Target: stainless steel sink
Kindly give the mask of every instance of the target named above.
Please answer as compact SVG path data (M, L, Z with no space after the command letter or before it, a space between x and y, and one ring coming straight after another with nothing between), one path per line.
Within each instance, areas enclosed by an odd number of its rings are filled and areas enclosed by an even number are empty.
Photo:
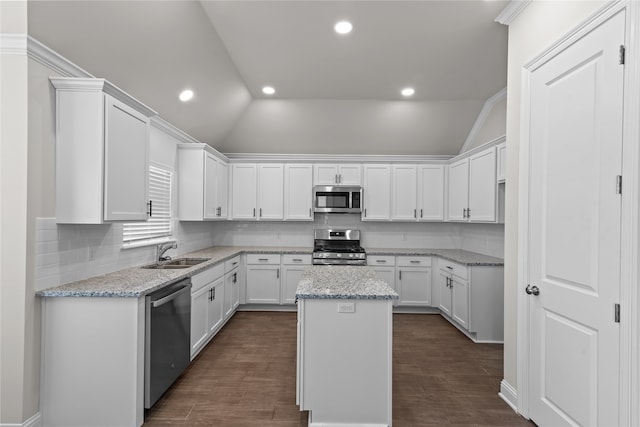
M210 260L210 258L181 258L165 262L161 262L144 266L141 268L148 269L183 269L191 267L199 264L206 261Z

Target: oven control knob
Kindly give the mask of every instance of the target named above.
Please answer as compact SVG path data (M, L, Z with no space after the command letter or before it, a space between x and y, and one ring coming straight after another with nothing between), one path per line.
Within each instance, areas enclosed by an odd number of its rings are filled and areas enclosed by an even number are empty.
M353 258L351 257L355 256L353 254L349 254L349 257Z

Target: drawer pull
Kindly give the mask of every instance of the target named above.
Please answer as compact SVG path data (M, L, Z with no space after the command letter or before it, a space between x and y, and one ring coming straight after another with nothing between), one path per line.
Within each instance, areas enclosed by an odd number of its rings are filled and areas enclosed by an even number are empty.
M267 261L270 259L266 258L259 258L258 261Z
M411 260L410 262L413 264L419 263L422 261L418 260Z
M378 263L385 263L388 261L386 260L381 260L379 259L375 261Z
M302 259L296 258L297 259L292 259L293 262L302 262Z
M446 266L447 269L453 270L453 267L451 266Z

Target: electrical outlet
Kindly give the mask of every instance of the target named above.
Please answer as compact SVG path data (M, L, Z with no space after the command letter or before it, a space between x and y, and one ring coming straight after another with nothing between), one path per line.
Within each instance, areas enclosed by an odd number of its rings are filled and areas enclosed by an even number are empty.
M338 305L338 312L341 313L354 313L355 311L355 303L353 302L339 302Z

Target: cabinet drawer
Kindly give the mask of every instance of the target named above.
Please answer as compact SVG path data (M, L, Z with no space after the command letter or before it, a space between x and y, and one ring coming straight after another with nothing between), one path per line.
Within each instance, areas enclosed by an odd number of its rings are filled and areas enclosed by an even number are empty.
M224 263L219 263L212 267L191 277L192 285L191 293L194 293L206 285L223 276L225 271L225 267Z
M421 256L397 256L397 265L407 267L431 267L431 257Z
M224 263L224 269L225 273L230 271L240 265L240 256L237 256L233 258L228 260Z
M387 256L373 255L371 256L367 256L367 265L372 267L379 266L395 266L396 262L395 256Z
M281 264L281 254L247 254L247 264Z
M282 256L283 264L290 265L311 265L311 255L307 254L286 254Z
M441 270L449 272L458 277L465 280L468 278L468 270L466 266L450 261L441 259L439 262L440 268Z

